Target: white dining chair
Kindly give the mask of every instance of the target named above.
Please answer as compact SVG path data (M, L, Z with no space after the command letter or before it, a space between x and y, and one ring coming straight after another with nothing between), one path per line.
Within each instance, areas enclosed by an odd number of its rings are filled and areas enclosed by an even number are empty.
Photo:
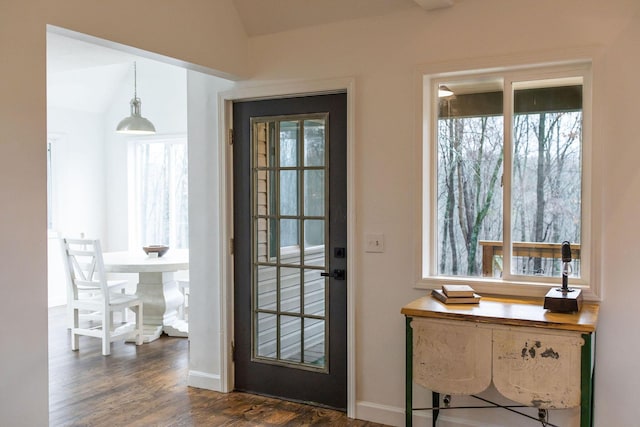
M121 339L135 338L136 344L141 345L143 341L143 302L137 295L129 295L119 292L122 286L107 281L100 241L93 239L79 239L61 238L68 290L70 307L73 312L73 325L71 329L71 350L79 350L79 335L101 338L102 342L102 355L110 355L111 342ZM100 313L101 323L97 325L80 326L79 315L81 309L96 313ZM130 308L135 314L135 323L124 323L114 326L113 319L113 312L125 310Z
M182 304L178 308L178 320L187 320L188 301L190 292L189 287L190 283L188 278L184 279L180 279L177 281L179 290L183 296L183 300Z
M126 294L129 284L129 280L108 280L107 283L109 288L112 293L118 291L123 294ZM80 310L78 313L80 320L99 321L102 319L102 313L98 311ZM67 304L68 329L72 329L74 327L73 312L69 303L72 295L70 290L67 291ZM78 298L88 297L90 298L96 294L96 289L78 289L79 294ZM127 323L127 310L123 309L120 313L120 323ZM111 322L114 323L113 315L112 317Z

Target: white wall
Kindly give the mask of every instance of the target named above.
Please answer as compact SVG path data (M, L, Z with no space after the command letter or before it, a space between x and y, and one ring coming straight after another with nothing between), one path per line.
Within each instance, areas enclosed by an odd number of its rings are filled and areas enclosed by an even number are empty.
M188 75L189 166L189 226L190 248L190 301L189 314L190 356L188 385L216 390L225 390L225 385L220 381L225 359L221 354L222 344L222 334L221 319L224 313L221 307L221 272L223 264L220 257L224 254L225 242L221 240L220 229L223 219L220 214L224 207L221 204L221 185L222 175L218 120L218 92L226 90L232 85L230 82L189 70Z
M47 129L49 135L53 135L51 153L51 180L53 196L51 202L53 232L49 236L48 259L48 287L49 291L48 306L62 305L66 303L66 285L58 237L78 237L83 233L88 237L104 238L106 230L106 220L105 216L106 198L104 197L105 177L103 114L51 107L47 109Z
M603 252L603 278L605 298L601 307L599 327L597 335L596 410L596 426L616 425L623 426L637 425L640 418L640 409L637 386L640 382L639 358L640 350L637 328L640 316L635 301L638 291L636 266L640 257L640 229L637 224L640 213L640 168L637 163L640 158L640 134L637 126L639 110L637 100L640 95L640 11L636 13L607 49L605 74L599 77L608 81L603 107L605 124L600 135L602 144L603 170L603 228L602 232Z
M54 230L62 235L77 236L82 232L87 236L103 237L105 230L105 208L106 202L102 191L105 185L105 175L103 119L101 114L58 108L49 108L47 112L48 132L59 136L53 144L52 151L52 176L53 192L56 197L52 201Z
M602 236L594 236L595 245L604 240L602 274L605 291L597 353L596 425L637 425L638 405L634 404L634 386L640 383L635 355L639 345L624 326L634 324L635 310L624 303L625 296L635 293L635 258L638 236L634 219L640 212L634 182L639 179L637 163L638 139L632 122L640 85L637 81L640 28L637 15L640 3L628 1L533 1L486 0L456 2L454 7L430 13L410 10L391 16L317 27L250 39L250 55L255 67L251 86L258 81L269 85L283 80L316 79L339 76L356 76L356 198L358 224L356 241L362 242L365 231L385 232L385 253L364 253L362 246L350 249L357 258L356 300L357 324L357 416L391 424L403 424L404 323L399 308L425 293L413 287L420 268L415 263L415 220L420 204L417 189L420 173L416 153L420 138L416 133L416 99L422 96L415 71L446 61L464 62L465 57L489 65L520 60L525 54L536 56L549 52L570 57L577 47L601 46L607 54L594 73L594 98L596 102L596 154L608 153L595 174L607 176L603 188L607 201L602 207L608 220ZM462 420L473 419L479 425L527 425L525 420L498 409L454 414ZM576 425L575 411L554 411L551 421L559 425ZM603 95L613 83L620 88L615 94ZM620 168L620 152L624 155L628 168ZM618 115L623 104L629 106L622 115Z
M11 301L0 312L0 336L5 344L0 355L0 420L3 425L20 426L46 426L48 422L47 289L46 175L45 149L46 133L46 25L50 24L119 42L218 71L227 75L242 75L247 73L248 63L246 37L230 0L193 0L187 9L183 3L170 0L153 0L94 2L79 0L26 0L19 2L0 1L0 51L2 74L0 85L0 192L3 202L0 211L0 301ZM15 327L18 318L21 327Z

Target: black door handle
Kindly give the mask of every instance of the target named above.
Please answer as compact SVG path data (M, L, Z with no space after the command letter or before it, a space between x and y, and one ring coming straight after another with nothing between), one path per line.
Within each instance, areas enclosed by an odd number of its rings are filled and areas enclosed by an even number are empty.
M340 269L336 269L331 273L325 272L321 272L320 275L324 277L330 277L335 279L336 280L345 280L346 276L346 274L345 270Z

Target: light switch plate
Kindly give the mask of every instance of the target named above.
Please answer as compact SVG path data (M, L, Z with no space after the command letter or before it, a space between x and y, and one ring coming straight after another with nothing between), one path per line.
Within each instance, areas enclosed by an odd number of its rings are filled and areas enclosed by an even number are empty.
M384 233L365 233L365 252L379 253L384 252Z

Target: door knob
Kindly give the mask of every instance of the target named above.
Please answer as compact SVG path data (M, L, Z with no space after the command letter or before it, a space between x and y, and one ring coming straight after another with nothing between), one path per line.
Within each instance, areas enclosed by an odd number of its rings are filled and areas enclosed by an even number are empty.
M331 273L325 272L321 272L320 275L324 277L330 277L335 279L336 280L345 280L346 276L346 274L345 270L340 269L336 269Z

